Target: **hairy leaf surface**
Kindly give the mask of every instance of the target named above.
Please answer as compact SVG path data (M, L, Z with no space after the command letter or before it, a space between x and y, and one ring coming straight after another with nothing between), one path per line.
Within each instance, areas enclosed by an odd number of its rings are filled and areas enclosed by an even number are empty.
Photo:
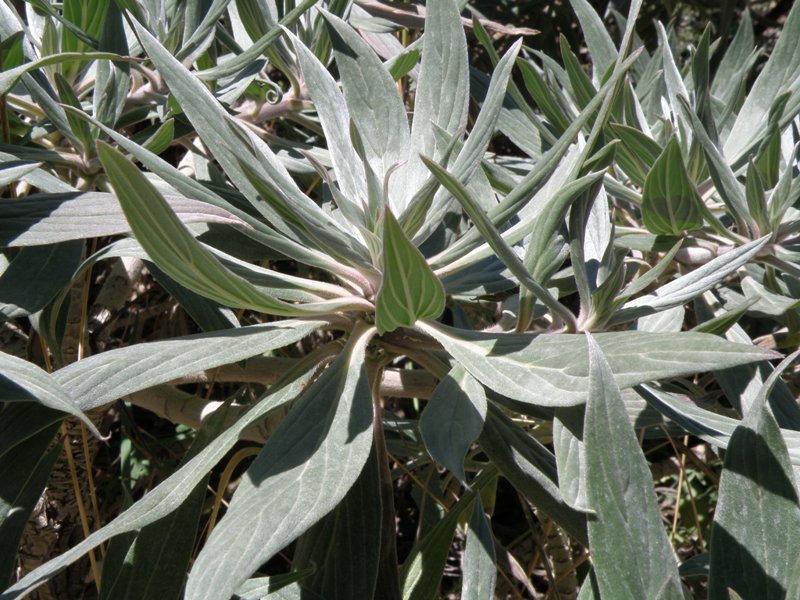
M405 236L401 227L387 205L383 217L383 249L381 254L383 277L376 299L376 323L379 333L392 331L399 327L411 327L418 319L434 319L439 317L445 308L445 293L442 283L431 270L422 254Z
M211 599L228 600L232 594L259 566L334 509L354 484L367 460L372 443L372 410L371 393L364 361L364 351L373 330L363 329L355 332L347 348L340 356L301 397L251 465L232 498L229 508L195 561L187 583L186 598L190 600Z
M588 365L586 361L586 341L583 335L557 334L497 334L457 330L443 325L418 322L417 327L435 339L478 380L490 389L517 401L544 406L569 406L585 403L588 391ZM689 333L665 334L629 331L596 334L596 339L611 367L618 385L623 388L649 381L764 360L776 357L774 353L749 345L731 343L710 335Z
M322 321L285 320L280 322L209 333L205 333L140 344L104 352L74 363L55 372L52 378L72 393L83 410L95 408L128 394L190 374L243 360L296 342L324 325Z
M593 337L587 337L589 358L589 391L584 426L586 466L587 502L596 515L588 520L590 551L602 596L610 598L668 598L678 600L683 598L676 560L662 524L649 468L629 420L610 366Z
M800 540L796 534L800 527L800 504L797 493L797 486L785 442L774 418L764 404L757 403L731 436L720 482L719 498L712 531L709 599L727 599L727 590L732 589L743 598L784 599L790 583L795 561L800 553Z

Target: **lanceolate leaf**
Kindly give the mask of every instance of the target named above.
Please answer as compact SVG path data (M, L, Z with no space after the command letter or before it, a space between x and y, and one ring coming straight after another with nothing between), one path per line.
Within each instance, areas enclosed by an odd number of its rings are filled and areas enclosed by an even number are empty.
M124 560L113 569L114 563L108 560L104 561L103 582L101 600L148 600L153 597L162 600L176 600L181 599L185 573L191 560L201 514L203 513L209 474L195 485L193 490L183 504L170 514L142 528L128 547ZM220 409L207 418L181 462L185 464L205 448L220 434L227 416L225 409ZM125 544L127 536L122 536L111 542Z
M379 333L392 331L399 327L412 327L417 320L439 318L445 307L445 293L441 282L431 270L422 254L405 236L401 227L387 205L384 212L383 221L382 282L376 298L376 323Z
M14 247L46 245L65 241L121 234L131 229L114 194L99 192L80 193L36 195L10 202L0 204L0 246ZM188 224L203 222L245 226L243 221L226 210L196 200L168 195L165 200L181 222Z
M228 61L198 73L199 78L205 80L214 80L236 74L256 60L260 59L264 54L280 37L284 32L283 27L292 27L318 0L303 0L280 20L278 26L273 27L245 51Z
M463 583L461 596L462 600L488 600L495 597L495 584L497 573L495 562L494 540L492 531L479 497L475 503L472 516L469 522L464 554L462 560Z
M676 560L662 524L649 468L629 420L611 369L599 346L592 337L587 336L589 356L589 389L584 428L587 488L587 500L596 516L588 520L590 550L602 597L615 598L668 598L678 600L683 598Z
M411 133L411 157L407 168L396 176L405 178L407 201L427 178L427 170L417 157L420 153L430 156L435 160L440 160L445 147L436 143L435 127L439 127L451 136L455 135L466 125L469 96L469 82L467 45L455 0L441 0L427 4L423 51L415 103L415 109Z
M93 533L77 545L31 572L0 594L0 600L10 600L18 598L49 579L93 548L116 535L140 529L171 513L185 502L197 484L206 477L208 472L237 442L242 431L274 409L294 399L308 384L313 373L307 373L284 385L260 400L257 405L166 480L107 525Z
M751 241L716 258L695 270L663 285L651 293L634 299L624 304L609 320L612 324L634 319L640 316L650 314L684 304L720 283L729 275L744 265L760 251L770 238L766 236L757 240Z
M427 449L433 458L451 471L464 483L466 479L464 471L464 459L470 446L480 435L487 410L486 399L483 386L461 366L455 366L437 386L423 412L419 424Z
M305 589L316 592L327 600L350 600L356 598L373 598L376 594L376 581L379 576L379 558L382 534L379 471L377 454L374 449L358 478L341 503L330 513L298 540L292 560L292 571L313 570L313 574L303 580L302 584Z
M200 334L147 343L106 351L64 367L53 374L53 379L72 393L84 411L110 402L125 395L190 374L243 360L296 342L324 325L321 321L284 320L279 322L211 333Z
M133 157L185 196L198 199L229 212L246 222L249 227L242 227L243 233L272 249L276 250L303 263L330 270L338 264L326 254L302 244L281 234L266 224L247 213L236 208L203 184L189 177L163 159L124 136L82 112L76 112L77 115L88 119L92 124L100 129ZM268 159L262 157L262 162Z
M334 509L356 481L368 457L372 443L372 404L364 357L365 348L374 330L362 328L355 331L349 345L340 356L301 397L264 447L240 483L225 514L194 563L187 585L186 600L228 600L232 594L258 567Z
M489 404L486 421L479 443L503 476L522 494L533 504L542 510L572 536L583 544L587 545L586 516L568 505L564 500L559 489L556 462L551 452L529 434L514 423L494 404Z
M32 401L47 407L64 412L80 419L97 437L101 437L94 425L81 411L78 403L65 387L53 376L32 363L0 351L0 401L6 402L21 401Z
M179 283L198 293L227 306L247 308L282 316L312 315L320 311L329 312L338 301L320 303L316 311L312 305L294 305L265 295L248 282L227 269L188 232L163 198L134 165L111 147L98 142L98 154L114 186L121 205L132 230L150 257L162 270Z
M0 276L0 320L25 316L40 310L54 298L63 287L70 283L81 258L84 243L76 241L24 248L14 258L9 266Z
M665 149L653 165L645 181L643 193L642 215L646 228L653 233L667 235L678 235L687 230L700 228L702 224L700 197L685 168L679 144L676 138L672 138Z
M478 496L477 492L496 476L494 468L488 467L472 483L472 489L465 493L434 528L414 547L403 565L400 572L403 600L432 600L438 597L439 585L455 531L462 517L475 506Z
M417 323L418 328L435 339L477 379L487 387L509 398L525 403L543 406L570 406L585 403L588 391L588 365L586 361L586 341L584 336L568 334L497 334L456 330L441 324ZM619 387L630 387L638 383L742 364L774 358L775 354L753 346L728 342L711 335L682 333L666 334L627 331L596 334L596 339L611 367Z
M602 78L609 68L618 59L618 54L607 28L603 21L591 4L585 0L569 0L578 18L585 37L593 65L593 80L598 81Z
M703 439L709 443L724 449L728 447L732 434L741 423L739 420L703 409L688 400L648 386L641 386L636 389L646 401L660 412L690 433ZM789 459L792 465L800 468L800 432L789 429L782 429L781 433L788 448Z
M479 169L489 143L494 136L515 61L521 46L520 39L506 53L498 63L492 77L479 114L470 132L469 136L460 149L451 167L454 177L461 182L465 182L468 188L475 190L475 184L480 182L483 174ZM440 226L448 210L452 210L453 200L446 190L439 189L427 216L427 220L414 237L416 244L424 240ZM484 194L476 193L478 197L493 198L491 190L488 185ZM491 199L488 208L496 205ZM450 145L445 145L446 155Z
M639 56L632 56L619 63L611 77L587 106L581 112L554 145L543 155L536 168L529 171L499 204L489 212L489 217L494 226L501 226L520 212L530 200L536 192L542 189L561 163L573 143L575 138L594 116L596 128L603 119L597 120L596 115L607 119L611 107L608 95L616 88L625 73L634 63ZM476 228L468 230L458 241L436 257L435 267L449 262L469 251L481 234ZM632 9L641 5L632 3Z
M367 200L366 180L363 165L356 152L350 136L350 116L347 104L336 82L328 71L305 45L296 36L292 36L293 43L310 95L313 100L322 125L339 186L346 197L363 207Z
M795 479L784 440L774 418L765 405L761 402L754 406L743 422L733 433L726 453L712 533L709 598L715 600L728 598L727 590L732 589L743 598L783 599L792 580L794 564L800 554L800 538L795 534L800 528L800 507Z
M795 2L782 29L782 33L769 59L750 90L725 143L724 153L732 162L738 161L765 132L771 104L781 91L789 90L793 93L785 111L793 117L800 103L800 64L796 59L796 51L800 38L800 6Z
M553 424L553 443L559 475L559 486L565 501L578 510L588 511L592 510L586 499L586 473L585 450L583 424L585 412L585 406L575 406L573 407L560 407L555 409Z
M407 115L393 78L377 56L354 30L340 19L328 13L324 13L342 83L345 99L352 118L359 130L369 162L382 182L388 169L407 158L410 135Z
M4 94L8 92L17 80L24 74L48 65L53 65L63 63L77 62L83 60L100 59L120 61L132 61L137 59L120 56L114 53L102 52L66 52L48 56L36 61L27 63L0 73L0 94Z
M238 139L233 139L232 134L238 127L206 86L176 60L154 37L134 21L134 26L143 46L153 61L189 120L232 182L270 222L273 226L288 238L300 243L310 243L301 233L290 227L272 208L269 204L258 200L258 193L238 162L253 159L253 152ZM288 174L277 183L286 188L287 195L301 193ZM271 162L272 157L268 156L269 147L255 138L253 142L264 155L264 161ZM341 243L344 252L351 240L344 238Z
M507 244L486 214L473 198L469 191L454 177L438 164L422 155L423 162L443 185L453 194L494 252L525 287L557 315L570 325L574 325L574 315L554 298L551 293L538 282L534 280L512 248Z

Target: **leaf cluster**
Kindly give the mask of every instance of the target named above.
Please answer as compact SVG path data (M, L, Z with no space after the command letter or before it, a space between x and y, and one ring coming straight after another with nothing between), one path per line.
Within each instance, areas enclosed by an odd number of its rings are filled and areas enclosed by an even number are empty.
M533 31L463 14L456 0L400 5L372 1L27 1L23 13L0 3L0 186L0 322L0 482L0 571L8 582L2 600L26 596L90 552L107 556L92 574L98 598L435 598L450 594L479 599L543 590L582 598L795 597L800 587L800 508L795 471L800 462L800 419L792 356L775 365L796 344L800 317L799 215L800 7L791 9L779 40L759 71L751 19L746 12L728 45L713 39L710 27L682 55L674 29L658 23L649 50L636 32L643 3L600 15L586 0L570 0L591 64L562 36L556 52L542 52ZM18 547L73 422L100 440L109 422L119 457L114 491L81 541L27 573L16 567ZM673 547L687 459L700 447L723 458L709 477L719 484L708 544L696 513L698 547L691 558ZM670 535L651 471L672 446L680 466ZM159 467L141 416L146 409L169 421L178 455ZM510 493L527 515L523 535L511 535L501 527ZM476 45L493 65L487 74L470 62ZM522 542L547 538L544 550L525 550Z

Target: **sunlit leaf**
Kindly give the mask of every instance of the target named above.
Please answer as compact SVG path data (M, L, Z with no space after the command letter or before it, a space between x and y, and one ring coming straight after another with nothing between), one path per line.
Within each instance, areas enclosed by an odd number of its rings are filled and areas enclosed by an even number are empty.
M558 334L497 334L459 330L428 322L416 324L418 328L434 338L477 379L488 388L517 401L540 406L571 406L585 403L588 391L588 365L585 359L586 339L581 335ZM596 339L611 367L619 387L628 387L644 382L708 370L774 358L775 354L750 345L732 343L707 334L663 334L628 331L596 334Z
M224 516L195 560L187 583L186 598L190 600L211 599L228 600L233 592L264 562L320 520L342 500L355 482L368 458L372 444L372 404L364 357L365 348L374 330L362 328L354 333L352 340L334 364L323 373L301 397L259 454L241 481Z
M401 227L387 205L383 217L383 250L381 254L383 278L376 300L376 323L379 333L391 331L399 327L412 327L417 320L438 318L445 308L445 293L441 282L431 270L422 254L405 236Z
M121 205L132 230L153 261L166 273L176 281L194 291L227 306L244 307L268 313L286 316L311 315L320 312L308 306L290 304L264 294L247 281L229 270L194 238L180 221L161 195L135 166L110 146L98 142L98 153L113 184ZM323 302L329 309L333 308L330 303Z
M26 73L40 68L45 66L87 60L97 60L101 59L127 62L136 60L136 59L107 52L63 52L65 53L56 54L45 57L37 61L26 63L17 67L0 72L0 94L6 94L17 80Z
M204 479L209 471L237 442L242 431L275 408L295 399L310 381L312 373L307 373L290 382L263 398L258 404L177 471L112 521L75 546L31 572L0 594L2 600L16 599L49 579L92 549L114 536L142 528L168 515L182 505L189 496L197 483Z
M303 338L322 326L324 322L284 320L276 323L266 324L132 345L124 348L109 350L69 365L55 372L53 378L73 393L83 410L100 406L128 394L190 374L232 363L285 346Z
M743 598L758 597L766 600L786 598L786 590L790 583L795 561L800 553L800 542L794 532L800 528L800 506L795 479L784 440L774 418L763 403L757 403L732 434L726 454L712 532L709 598L718 599L727 598L727 588L733 589Z
M688 176L677 139L673 138L653 165L644 183L642 211L642 216L647 229L653 233L667 235L677 235L686 230L697 229L702 226L702 219L700 205L701 200L696 188Z
M651 474L637 438L628 418L612 371L599 346L592 337L588 337L589 367L589 389L584 428L586 467L587 502L597 515L588 521L590 553L602 596L612 598L683 598L675 557L661 522Z

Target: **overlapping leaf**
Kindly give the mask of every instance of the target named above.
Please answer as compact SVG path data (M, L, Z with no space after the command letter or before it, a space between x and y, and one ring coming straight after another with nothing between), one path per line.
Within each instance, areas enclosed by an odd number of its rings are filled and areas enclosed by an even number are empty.
M194 291L227 306L248 308L282 316L312 315L330 311L337 305L341 307L352 305L352 301L334 301L305 305L294 305L263 294L249 282L233 273L224 266L188 232L163 198L131 162L109 146L98 143L98 153L113 184L118 198L132 230L150 257L160 268L177 282Z
M399 327L411 327L418 319L434 319L440 316L445 306L445 293L441 282L431 270L422 254L405 236L401 227L387 205L383 217L383 248L381 257L383 278L376 300L376 324L380 333L391 331Z
M194 563L187 585L186 596L188 600L228 600L234 591L264 562L308 529L338 505L355 482L368 458L372 444L372 409L371 394L364 361L364 351L374 329L362 329L355 332L348 346L333 365L322 374L302 396L262 450L237 488L225 516L215 529Z
M677 139L673 138L653 165L644 183L642 210L642 215L646 228L653 233L667 235L678 235L687 230L697 229L702 226L702 221L700 205L701 200L695 186L688 176Z
M53 375L53 379L72 393L83 410L100 406L128 394L190 374L232 363L285 346L303 338L324 325L322 321L283 320L277 323L245 327L233 330L199 334L160 341L138 344L97 354L58 370Z
M588 391L588 366L585 360L586 339L580 335L523 334L468 332L430 323L418 323L417 327L435 339L478 380L490 389L517 401L542 406L569 406L585 403ZM628 331L596 334L596 338L614 373L617 384L623 388L649 381L774 358L776 354L753 346L731 343L710 335L689 333L663 334Z
M610 598L643 598L683 600L676 560L662 524L649 468L629 420L610 366L597 343L589 336L588 341L589 363L589 389L584 426L586 466L587 502L597 515L588 521L590 551L602 596Z
M0 594L0 600L13 600L25 595L74 562L93 548L116 535L140 529L171 513L183 504L190 495L197 483L204 479L208 472L237 442L242 431L274 409L294 399L309 384L312 373L307 373L284 385L265 397L250 411L215 439L196 456L191 459L176 472L111 522L93 533L77 545L31 572Z
M0 399L5 402L22 401L31 401L68 414L78 418L96 435L100 437L99 432L89 419L84 415L78 402L73 394L54 376L41 369L32 363L4 352L0 352Z
M762 401L756 405L732 434L726 455L712 532L709 599L728 598L728 589L732 589L743 598L758 597L766 600L787 598L786 591L791 583L796 559L800 551L800 541L795 533L800 527L800 504L797 493L797 486L784 440L774 418Z
M465 482L466 478L464 471L464 459L470 446L480 435L487 410L485 394L482 386L462 366L457 366L437 385L422 415L419 426L427 448L432 457Z

